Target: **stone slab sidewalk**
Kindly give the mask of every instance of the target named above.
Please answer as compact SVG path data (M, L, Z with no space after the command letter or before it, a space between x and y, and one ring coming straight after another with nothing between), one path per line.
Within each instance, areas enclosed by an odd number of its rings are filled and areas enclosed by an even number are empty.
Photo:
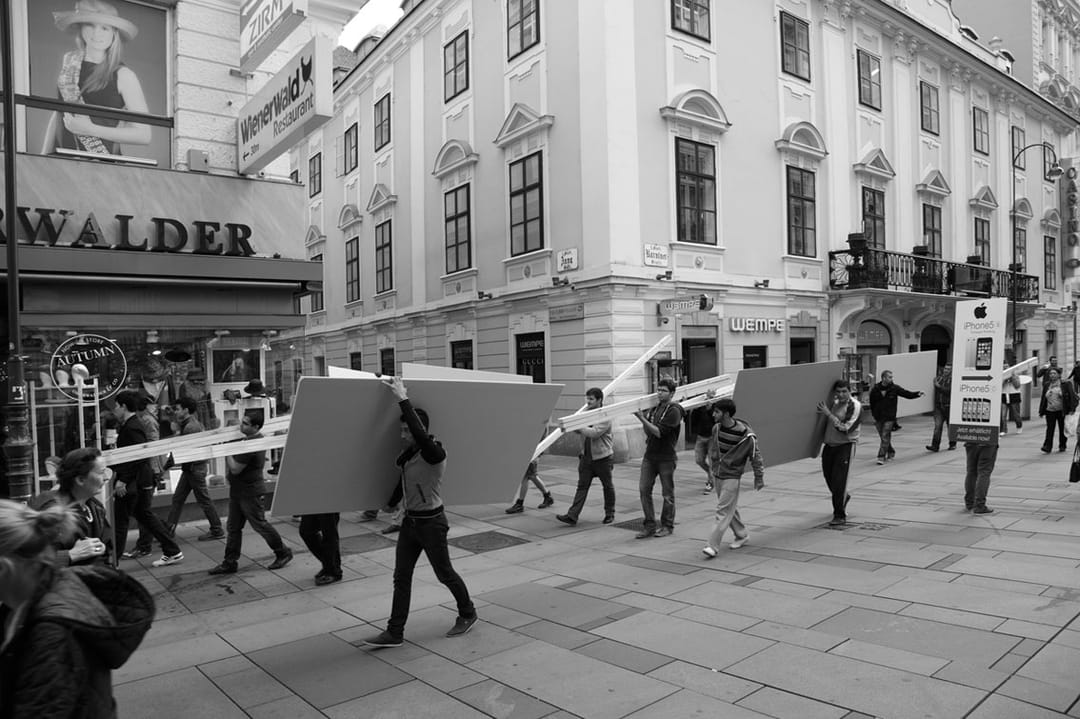
M531 488L524 515L504 515L519 478L509 476L499 504L450 508L452 554L477 603L481 621L464 638L444 638L456 615L451 598L422 559L414 580L413 605L403 648L369 651L360 640L381 630L389 613L394 544L380 533L387 521L362 523L354 512L341 519L346 580L323 588L312 584L317 564L302 546L294 521L275 520L298 557L281 572L265 570L273 556L259 537L247 531L241 573L223 578L205 574L221 557L223 542L195 542L200 524L181 525L185 563L157 570L144 561L126 565L158 598L158 618L142 647L113 678L121 717L147 718L490 717L521 719L576 717L771 717L778 719L881 717L1004 719L1080 716L1080 486L1066 483L1071 453L1041 454L1042 423L1003 438L989 499L994 514L973 516L963 510L964 449L928 453L929 419L907 417L894 437L898 458L882 467L875 464L876 437L865 437L853 462L848 527L828 528L831 504L814 459L768 468L761 493L744 480L740 506L750 530L750 544L708 561L700 551L711 529L715 497L703 493L704 475L685 451L676 474L678 524L672 538L635 540L640 513L636 463L616 466L617 524L603 526L600 488L594 487L579 524L570 528L554 520L568 505L576 483L575 460L545 456L540 473L558 500L552 509L535 509L541 497Z

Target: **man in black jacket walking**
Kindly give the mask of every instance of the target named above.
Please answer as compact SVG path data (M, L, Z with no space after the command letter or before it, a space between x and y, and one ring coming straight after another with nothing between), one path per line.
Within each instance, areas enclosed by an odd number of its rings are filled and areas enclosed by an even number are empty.
M895 451L891 443L891 436L896 418L898 397L913 399L923 396L923 391L909 391L894 383L892 371L884 370L881 376L881 381L874 385L870 393L870 407L880 439L880 443L877 457L877 464L882 465L895 457Z

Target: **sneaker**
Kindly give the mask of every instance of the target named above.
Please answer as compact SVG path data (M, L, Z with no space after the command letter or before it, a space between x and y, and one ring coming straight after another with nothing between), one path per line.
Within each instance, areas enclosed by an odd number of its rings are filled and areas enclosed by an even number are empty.
M660 526L662 527L657 528L653 536L656 537L664 537L669 536L674 533L671 528Z
M314 582L316 586L322 586L337 582L342 580L342 574L331 574L321 573L316 575Z
M1045 446L1040 448L1040 451L1044 453L1049 453L1053 450L1050 448Z
M999 432L999 437L1003 437L1007 436L1007 432L1003 431L1001 432Z
M956 443L950 443L948 446L948 450L950 450L951 451L956 449L957 445Z
M283 553L279 554L274 561L267 568L271 570L278 570L284 568L293 558L292 550L286 549Z
M883 465L887 462L885 458L882 458L878 457L876 461L877 465Z
M152 567L162 567L177 564L183 561L184 557L183 552L178 552L177 554L172 556L163 554L161 558L152 562Z
M614 515L606 515L602 521L603 524L612 524L614 521Z
M833 517L828 524L830 526L842 526L846 524L846 517Z
M471 629L478 619L477 615L474 615L470 617L465 617L459 616L456 620L454 625L446 634L447 637L457 637L465 634Z
M524 509L522 501L516 501L513 505L505 510L505 514L513 514L522 513Z
M362 640L363 644L375 648L387 648L400 647L403 643L403 637L399 636L395 636L386 631L384 631L376 637Z
M543 494L543 501L538 506L539 509L543 509L551 506L555 503L552 494L549 492Z
M401 528L400 524L393 523L381 530L381 534L391 534L399 532Z
M715 558L719 552L711 546L707 545L702 548L702 553L709 559Z
M984 505L973 507L972 514L986 514L993 513L994 510Z
M935 452L939 452L939 447L936 447L932 445L926 445L926 447L925 447L928 451Z
M221 563L212 568L208 572L209 574L214 575L230 574L235 573L239 570L235 563L221 562Z
M1021 434L1023 430L1023 428L1021 427L1017 427L1016 432L1016 434Z
M703 493L705 494L709 494L714 491L714 486L712 482L707 482L704 488Z
M577 520L567 514L559 514L561 515L556 515L556 519L561 522L570 526L573 526L577 524Z
M738 549L742 547L748 543L748 536L741 538L737 538L728 546L732 549Z
M212 531L202 534L197 537L198 541L209 541L223 539L226 537L225 532L220 530L216 532Z
M147 556L151 554L151 550L150 550L136 548L125 552L121 556L122 559L135 559Z
M657 529L651 528L646 527L636 534L635 537L639 539L650 538L655 537Z

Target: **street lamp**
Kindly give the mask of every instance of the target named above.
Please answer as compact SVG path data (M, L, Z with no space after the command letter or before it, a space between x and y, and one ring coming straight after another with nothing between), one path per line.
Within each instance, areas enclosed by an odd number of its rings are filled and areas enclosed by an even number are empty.
M1053 146L1045 142L1030 144L1021 148L1013 155L1011 163L1011 201L1010 208L1011 226L1012 262L1009 267L1011 274L1011 294L1012 323L1010 343L1013 347L1014 354L1013 363L1021 360L1016 355L1016 332L1018 323L1017 304L1018 282L1018 274L1022 266L1017 257L1017 237L1016 202L1017 164L1021 157L1027 150L1037 147L1043 148L1043 164L1044 168L1047 151L1052 159L1049 168L1045 170L1044 179L1049 182L1054 182L1062 176L1063 170L1059 163Z

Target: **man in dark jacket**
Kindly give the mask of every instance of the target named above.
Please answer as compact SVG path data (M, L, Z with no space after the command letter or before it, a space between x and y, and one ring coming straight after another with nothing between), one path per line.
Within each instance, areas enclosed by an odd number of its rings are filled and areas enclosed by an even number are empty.
M675 510L674 473L677 463L676 449L684 413L680 405L671 400L677 387L672 379L666 377L659 380L656 393L658 404L646 412L637 411L633 414L641 424L646 436L646 446L639 473L639 491L643 512L643 529L635 536L639 539L670 536L674 531ZM663 500L659 528L656 519L652 494L657 477L659 478Z
M877 458L877 464L882 465L894 458L895 451L891 443L891 436L897 416L897 409L898 397L913 399L923 396L923 391L909 391L894 383L892 371L884 370L881 376L881 380L871 390L869 399L871 411L880 440Z
M208 464L205 459L181 464L182 473L173 495L167 525L171 532L175 530L189 493L194 493L196 500L209 523L209 531L199 536L198 541L207 541L224 538L225 535L220 518L209 495L207 484ZM182 435L196 434L205 431L197 416L198 408L197 402L189 397L182 397L174 403L173 414Z

